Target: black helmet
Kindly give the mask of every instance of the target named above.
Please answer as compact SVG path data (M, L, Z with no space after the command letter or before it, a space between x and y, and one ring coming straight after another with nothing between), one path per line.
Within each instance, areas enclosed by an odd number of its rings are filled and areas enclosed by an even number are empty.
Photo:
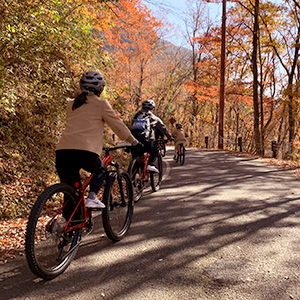
M155 102L152 100L148 99L148 100L143 101L142 106L143 109L147 109L151 110L155 108Z
M181 129L182 128L182 124L181 123L177 123L176 126L177 129Z
M80 88L83 90L89 90L93 91L94 90L101 93L103 91L105 84L104 77L100 74L96 72L90 71L86 72L85 72L80 80Z

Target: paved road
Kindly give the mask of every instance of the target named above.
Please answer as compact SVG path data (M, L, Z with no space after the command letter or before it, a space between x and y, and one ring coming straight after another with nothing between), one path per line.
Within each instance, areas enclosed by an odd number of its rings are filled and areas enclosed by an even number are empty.
M259 161L243 157L235 157L229 153L188 149L186 164L178 167L172 159L172 150L165 159L167 172L161 190L156 193L146 192L141 201L136 204L133 223L128 235L123 241L113 244L103 234L103 229L99 225L99 230L80 248L76 258L64 274L48 283L35 278L28 269L24 257L0 266L0 299L60 299L163 300L221 299L226 300L271 300L300 299L300 180L290 171L282 170Z

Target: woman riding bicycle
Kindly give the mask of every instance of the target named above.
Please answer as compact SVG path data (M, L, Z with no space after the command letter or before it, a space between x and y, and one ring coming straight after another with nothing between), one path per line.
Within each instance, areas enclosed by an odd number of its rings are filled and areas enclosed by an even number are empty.
M177 150L179 144L183 144L184 147L186 143L186 135L181 123L177 123L176 125L176 129L173 133L173 135L175 139L174 157L174 159L176 158Z
M102 152L103 143L104 123L106 122L119 138L126 141L134 146L139 143L130 132L126 126L122 121L115 113L108 101L99 97L103 90L105 85L104 79L102 75L96 72L89 71L84 73L80 81L81 94L67 104L67 117L66 126L61 138L57 146L56 155L56 166L61 182L66 183L72 186L76 183L80 183L80 168L95 174L90 183L90 189L88 197L86 201L86 207L97 209L106 207L96 196L102 186L106 171L105 166L99 156ZM68 219L71 207L64 208L64 217Z
M140 142L144 145L143 150L150 153L149 164L147 168L148 171L159 172L154 165L156 159L158 154L158 149L155 143L155 133L157 129L164 135L166 135L169 140L173 140L172 136L166 127L162 120L153 113L153 109L155 108L155 102L152 100L145 100L142 104L142 109L136 113L133 120L133 124L131 132L134 137ZM141 154L134 151L132 156L137 156ZM147 124L149 124L149 128L147 128Z

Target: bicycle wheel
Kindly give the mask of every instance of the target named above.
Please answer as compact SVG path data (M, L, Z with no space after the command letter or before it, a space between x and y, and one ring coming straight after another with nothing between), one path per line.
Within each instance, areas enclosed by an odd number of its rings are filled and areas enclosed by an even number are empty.
M142 195L143 187L143 181L141 180L142 172L142 164L140 160L135 158L129 164L128 172L130 176L132 182L133 190L133 198L135 202L139 201Z
M160 155L159 154L156 160L155 165L155 166L159 171L159 173L154 172L150 172L150 177L151 187L154 193L155 192L159 190L162 179L162 174L163 170L162 165L162 159Z
M132 220L133 212L133 193L131 180L129 175L125 170L120 170L118 176L112 176L108 177L105 188L104 192L103 201L106 206L102 212L102 216L104 229L108 238L115 242L121 240L129 229Z
M62 215L62 210L64 199L77 203L78 197L74 189L70 186L63 183L49 186L39 197L32 208L27 225L25 241L25 251L28 264L32 272L37 276L47 280L51 280L65 271L76 254L78 247L77 247L81 234L81 229L78 229L73 232L63 232L66 222Z
M183 165L185 160L185 148L183 144L180 144L180 164Z
M180 155L181 155L181 152L180 145L178 145L176 151L176 163L178 163Z

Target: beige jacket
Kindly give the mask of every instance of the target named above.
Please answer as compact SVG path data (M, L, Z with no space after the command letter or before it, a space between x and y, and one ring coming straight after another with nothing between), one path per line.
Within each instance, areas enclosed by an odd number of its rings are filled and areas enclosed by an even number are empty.
M66 127L58 144L56 150L65 149L74 149L90 151L99 155L102 153L103 143L104 123L106 122L109 126L118 136L122 140L124 140L129 143L131 143L136 139L131 135L130 131L122 121L115 113L108 101L100 98L93 94L87 96L87 102L80 107L72 111L72 107L74 100L67 103L67 118Z
M181 127L180 129L176 129L173 133L174 139L175 137L175 142L180 141L186 141L185 133L183 129Z

